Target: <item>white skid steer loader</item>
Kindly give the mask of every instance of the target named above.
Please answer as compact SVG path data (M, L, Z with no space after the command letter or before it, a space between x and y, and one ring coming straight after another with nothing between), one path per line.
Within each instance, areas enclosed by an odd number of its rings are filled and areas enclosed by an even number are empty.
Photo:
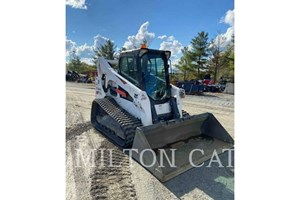
M99 131L114 143L122 148L132 148L132 157L162 182L166 181L195 166L200 164L206 160L210 159L214 152L222 153L223 149L229 149L233 147L233 139L211 113L207 113L191 116L182 109L182 102L180 94L180 89L170 84L169 76L168 63L171 53L170 51L163 51L144 48L122 52L117 63L118 70L116 71L112 68L108 60L101 57L97 60L96 99L92 102L91 119L93 127ZM201 149L201 153L193 153L196 149Z

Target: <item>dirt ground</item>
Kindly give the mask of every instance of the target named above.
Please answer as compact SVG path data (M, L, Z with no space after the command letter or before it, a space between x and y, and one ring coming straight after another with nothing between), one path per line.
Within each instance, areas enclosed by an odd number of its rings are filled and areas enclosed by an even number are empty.
M161 183L146 170L134 161L131 167L129 165L130 160L127 155L122 153L119 149L104 138L100 133L93 129L90 123L90 108L95 95L94 84L68 83L66 85L66 199L70 200L107 199L136 199L140 200L191 199L234 199L234 167L228 167L228 153L221 154L220 159L224 167L220 168L217 163L213 163L211 168L207 167L208 161L201 167L192 169L176 177L165 183ZM199 96L191 96L187 95L183 100L183 109L192 114L199 114L205 112L212 112L234 139L234 96L232 95L217 93L206 93L205 95ZM109 148L114 150L112 162L115 167L106 167L111 161L107 160L101 160L103 154L109 154L100 150ZM101 161L104 165L100 165Z

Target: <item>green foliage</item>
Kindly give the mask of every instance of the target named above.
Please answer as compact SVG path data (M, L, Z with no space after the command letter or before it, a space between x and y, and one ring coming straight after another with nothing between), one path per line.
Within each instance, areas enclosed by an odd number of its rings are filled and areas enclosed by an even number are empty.
M66 64L66 67L67 71L76 71L81 74L89 74L91 72L95 72L96 70L96 66L94 65L89 65L83 62L82 61L81 65L74 68L70 63Z
M232 45L227 49L228 55L227 57L229 61L228 64L228 68L229 70L228 75L233 78L233 83L234 81L234 34L232 37Z
M191 62L191 67L197 70L197 78L200 79L200 69L207 69L206 62L207 64L208 48L208 44L209 46L208 39L208 33L203 31L201 32L199 32L197 36L193 38L191 42L192 48L187 54Z
M95 52L95 56L93 58L93 62L96 63L98 57L104 57L106 59L110 60L114 60L114 56L116 47L112 41L110 40L109 40L105 43L107 44L101 45L103 46L97 47L97 49L93 52Z
M79 68L80 67L82 63L79 56L77 56L75 51L73 51L71 57L70 63L69 64L69 68L75 71L75 69Z
M195 70L190 58L189 54L188 47L184 47L181 51L182 51L182 55L183 54L178 63L178 64L174 66L177 67L183 74L183 80L191 79L191 75L196 72L195 71ZM177 78L179 78L178 76Z
M79 73L84 74L88 74L88 73L96 71L96 66L94 65L89 65L83 62L81 62L80 57L76 55L76 54L75 50L72 54L72 57L69 63L67 64L66 65L66 70L69 71L77 71Z
M218 36L217 38L211 41L210 47L209 49L211 56L210 60L209 61L210 71L211 73L212 71L214 83L215 82L221 77L219 77L220 73L218 72L222 71L223 66L228 62L225 55L222 51L222 49L221 44L224 42L225 38Z
M221 48L222 38L218 37L216 41L212 41L210 51L212 56L209 62L210 70L214 76L213 77L215 81L217 81L221 79L221 77L225 77L230 78L232 82L234 78L234 37L232 37L232 43L228 45L224 48L225 47Z
M218 82L221 77L234 81L234 36L232 36L232 43L224 48L225 47L221 47L222 38L218 37L218 41L211 41L209 44L207 41L207 33L201 31L191 42L193 48L189 51L186 46L182 51L182 56L176 67L182 72L172 76L178 80L203 79L204 75L208 73Z

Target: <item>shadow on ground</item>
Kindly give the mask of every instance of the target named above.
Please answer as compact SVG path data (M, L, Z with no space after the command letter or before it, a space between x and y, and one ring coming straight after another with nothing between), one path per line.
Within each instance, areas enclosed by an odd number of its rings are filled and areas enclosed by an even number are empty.
M194 190L200 190L210 197L216 200L229 200L234 199L234 167L228 167L228 151L218 156L221 162L224 167L220 168L218 163L212 163L211 167L207 167L209 163L209 160L205 162L203 166L198 168L194 168L170 180L164 184L170 191L180 199L186 194ZM234 153L232 153L232 165L234 165Z

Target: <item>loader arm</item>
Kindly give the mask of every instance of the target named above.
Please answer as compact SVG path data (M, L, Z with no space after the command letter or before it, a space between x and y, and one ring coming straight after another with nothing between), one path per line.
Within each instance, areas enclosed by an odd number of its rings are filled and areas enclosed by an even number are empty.
M106 59L100 56L97 63L97 68L98 76L96 82L96 98L102 99L107 96L113 97L118 104L128 112L135 117L141 120L144 126L150 125L152 124L152 120L150 102L149 98L146 92L142 90L123 77L119 74L111 67Z

